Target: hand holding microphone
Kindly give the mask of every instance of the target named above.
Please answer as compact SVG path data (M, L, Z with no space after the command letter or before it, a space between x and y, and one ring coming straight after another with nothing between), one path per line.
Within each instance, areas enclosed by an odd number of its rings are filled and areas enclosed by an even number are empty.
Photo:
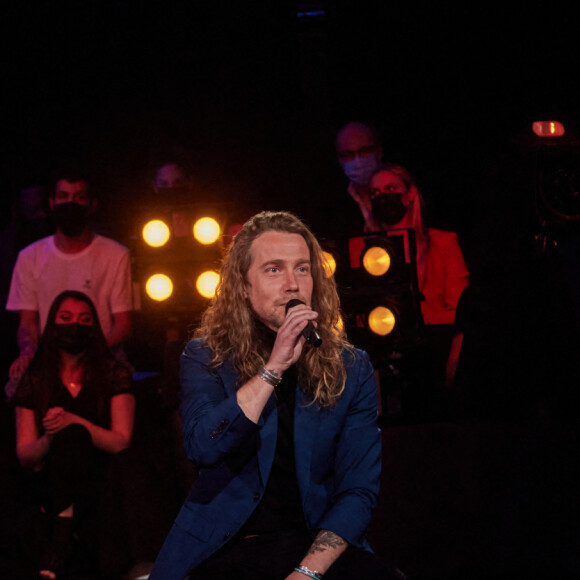
M319 347L323 341L310 320L317 317L317 313L306 307L306 303L298 299L293 299L285 304L285 320L278 330L276 339L270 357L265 367L281 376L283 372L298 360L306 342ZM304 304L305 308L297 308L298 312L290 312L290 309ZM306 320L308 325L304 326Z
M306 327L302 330L302 334L308 343L315 347L320 347L322 343L322 339L315 327L311 321L309 321ZM285 310L287 315L289 309L296 306L301 304L305 304L302 300L294 298L290 300L286 305Z

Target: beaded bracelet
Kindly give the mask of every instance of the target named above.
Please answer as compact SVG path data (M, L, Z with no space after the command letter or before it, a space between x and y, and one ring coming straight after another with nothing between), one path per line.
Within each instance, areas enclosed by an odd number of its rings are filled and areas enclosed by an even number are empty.
M322 580L322 576L323 576L320 572L311 570L306 567L307 566L302 565L298 565L298 566L294 568L294 570L307 576L315 580Z
M274 387L278 386L282 379L275 371L272 371L264 367L262 367L258 373L258 376L263 380L269 384Z

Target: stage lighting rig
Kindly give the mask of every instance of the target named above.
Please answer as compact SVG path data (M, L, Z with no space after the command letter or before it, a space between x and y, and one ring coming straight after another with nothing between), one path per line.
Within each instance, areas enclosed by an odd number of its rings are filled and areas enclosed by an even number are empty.
M223 254L223 231L229 224L230 204L186 204L174 205L158 203L142 209L135 217L137 233L132 241L133 278L136 286L135 298L136 308L144 314L172 318L183 318L190 322L198 316L215 293L219 278L218 272Z
M537 136L534 175L535 197L538 218L543 226L552 226L576 224L580 224L580 142L567 134L563 123L555 120L537 121L532 124L532 132Z
M416 249L413 229L401 229L338 239L323 243L325 251L332 255L336 265L335 277L338 286L347 334L354 343L368 350L411 347L423 343L423 320L421 314L416 265Z

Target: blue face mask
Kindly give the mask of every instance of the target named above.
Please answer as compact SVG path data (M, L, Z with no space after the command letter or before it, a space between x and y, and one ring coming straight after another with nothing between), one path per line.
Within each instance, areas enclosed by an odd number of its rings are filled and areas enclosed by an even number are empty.
M358 185L368 186L372 175L375 173L378 167L378 161L374 155L370 155L367 157L356 156L354 160L350 161L345 161L343 166L344 172L350 181Z

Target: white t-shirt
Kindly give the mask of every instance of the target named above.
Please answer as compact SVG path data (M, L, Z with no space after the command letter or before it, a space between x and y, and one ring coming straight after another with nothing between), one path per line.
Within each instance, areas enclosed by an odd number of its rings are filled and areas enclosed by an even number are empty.
M132 300L129 250L124 246L106 237L95 235L90 245L80 252L70 254L61 252L55 245L54 236L44 238L24 248L19 254L14 269L6 309L15 311L32 310L39 312L40 332L44 329L50 307L55 297L65 290L76 290L87 294L95 305L105 337L112 327L112 314L132 310Z

